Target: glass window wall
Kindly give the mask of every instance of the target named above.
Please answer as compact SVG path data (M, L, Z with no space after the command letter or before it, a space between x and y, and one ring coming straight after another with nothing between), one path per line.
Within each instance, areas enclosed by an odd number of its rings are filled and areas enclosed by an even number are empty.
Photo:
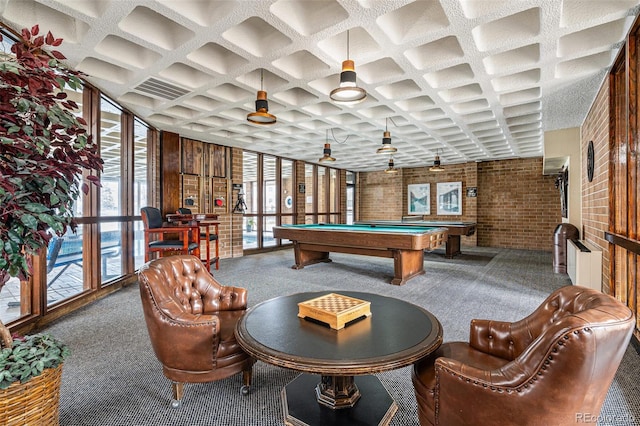
M134 133L133 164L134 168L133 195L133 213L137 214L142 207L149 205L148 196L148 183L147 179L148 171L148 139L150 130L148 126L136 118L134 122ZM144 263L144 240L143 225L141 221L137 221L134 225L134 264L136 270Z
M246 205L245 214L243 218L243 249L250 249L258 247L257 234L257 228L258 196L257 186L258 182L258 154L249 152L243 152L243 182L244 198Z
M99 128L94 130L92 137L98 142L104 167L100 177L101 188L92 187L90 194L81 193L73 208L78 225L75 233L69 229L63 237L53 236L46 253L46 277L37 275L35 270L33 280L21 283L16 279L10 280L0 293L0 318L5 324L32 315L46 316L47 312L64 305L71 299L77 300L78 296L100 290L103 283L114 284L135 273L135 269L141 265L144 257L142 223L134 218L141 206L148 205L147 143L150 132L156 132L128 113L123 112L115 103L103 96L95 88L85 87L84 92L67 90L68 97L79 106L74 113L85 118L88 123L96 122L98 116L91 116L93 109L84 110L83 100L95 99L99 106L94 109L100 114ZM125 259L124 249L133 246L135 260ZM43 310L31 308L39 305L39 297L46 298ZM22 294L28 294L34 300L25 299ZM40 290L30 286L43 286Z

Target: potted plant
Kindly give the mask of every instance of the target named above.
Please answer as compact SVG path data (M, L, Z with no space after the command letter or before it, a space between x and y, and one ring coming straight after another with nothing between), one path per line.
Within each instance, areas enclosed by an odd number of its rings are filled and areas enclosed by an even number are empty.
M252 232L254 229L255 223L255 219L253 218L249 218L246 223L246 231L248 232Z
M46 334L36 334L24 337L15 336L8 341L4 341L5 347L0 350L0 412L3 418L10 424L38 424L57 425L59 414L59 392L63 360L69 355L69 350L66 345Z
M97 146L87 133L85 120L76 115L79 106L67 97L66 89L77 90L83 88L80 74L61 63L65 56L56 51L47 52L42 48L59 46L63 41L49 33L41 37L38 25L24 30L11 48L11 54L0 51L0 290L12 275L26 281L32 272L31 258L45 248L54 233L62 237L69 228L76 230L72 205L82 191L88 193L88 183L99 185L98 171L103 169ZM60 371L62 361L67 353L66 347L49 336L38 335L14 339L0 320L0 335L5 346L0 353L0 389L9 386L0 392L6 392L16 387L18 393L28 393L26 402L34 400L34 394L22 386L31 384L38 378ZM12 397L0 394L0 402L5 402ZM55 420L57 424L57 398L55 398ZM22 423L36 422L33 418Z
M78 73L59 62L65 57L57 51L45 52L43 46L59 46L63 40L54 38L50 32L45 36L40 36L37 24L31 30L23 29L21 38L11 48L13 55L5 53L0 56L0 287L13 275L25 280L31 272L31 256L47 245L52 236L49 229L61 237L70 226L74 231L73 205L81 190L87 194L89 185L81 180L83 170L88 171L85 180L99 184L99 178L93 172L103 170L97 147L87 134L85 120L75 115L79 105L66 97L65 89L79 90L83 85Z

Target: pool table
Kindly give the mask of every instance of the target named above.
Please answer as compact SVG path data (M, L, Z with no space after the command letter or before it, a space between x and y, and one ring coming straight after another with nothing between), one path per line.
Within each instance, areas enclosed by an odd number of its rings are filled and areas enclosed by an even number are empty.
M461 235L470 236L476 232L476 223L470 222L439 221L435 220L423 220L419 218L406 217L401 220L379 220L359 221L355 224L365 224L375 226L383 226L387 227L396 226L406 227L406 226L429 227L441 227L447 229L447 238L445 248L445 258L452 258L456 255L461 253Z
M277 226L272 229L275 238L292 240L294 248L295 264L292 269L301 269L308 265L323 262L330 262L329 253L334 252L393 258L394 262L394 276L390 284L399 285L404 284L410 279L418 275L424 274L424 250L433 250L442 244L447 234L446 228L437 227L395 226L390 227L366 225L326 224L311 224L307 225L293 225Z

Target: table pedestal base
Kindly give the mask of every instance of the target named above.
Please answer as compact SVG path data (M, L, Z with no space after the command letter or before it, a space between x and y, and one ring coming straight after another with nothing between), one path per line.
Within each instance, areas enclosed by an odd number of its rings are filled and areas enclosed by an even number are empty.
M317 402L332 409L352 408L360 398L361 394L355 383L354 376L329 376L321 375L321 382L315 387Z
M377 377L373 376L352 376L344 377L345 381L335 380L337 376L323 376L321 380L318 375L302 374L283 388L281 396L286 425L293 426L320 426L331 425L338 426L371 425L385 426L389 424L398 407ZM329 388L335 388L336 384L341 389L345 383L351 395L345 399L352 399L354 388L363 397L353 402L353 407L338 404L341 408L330 408L324 401L320 403L316 396L317 389L323 390L327 378L332 380ZM348 385L350 380L352 386Z

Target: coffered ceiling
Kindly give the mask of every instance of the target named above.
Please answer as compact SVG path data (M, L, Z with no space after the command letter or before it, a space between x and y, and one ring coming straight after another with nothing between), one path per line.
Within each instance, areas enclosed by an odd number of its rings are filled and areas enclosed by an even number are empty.
M271 1L153 0L0 0L0 18L15 29L37 25L65 40L59 49L68 59L68 64L86 73L91 83L154 126L192 138L317 163L325 142L330 142L336 167L357 171L383 170L390 156L377 154L386 127L391 134L396 168L430 166L438 153L443 164L543 156L543 132L581 125L639 9L639 0L282 0ZM342 62L348 57L354 61L358 85L369 93L362 103L342 106L330 100L329 93L338 86ZM269 111L277 117L277 123L268 126L249 123L245 116L255 110L256 93L262 87L268 93Z

